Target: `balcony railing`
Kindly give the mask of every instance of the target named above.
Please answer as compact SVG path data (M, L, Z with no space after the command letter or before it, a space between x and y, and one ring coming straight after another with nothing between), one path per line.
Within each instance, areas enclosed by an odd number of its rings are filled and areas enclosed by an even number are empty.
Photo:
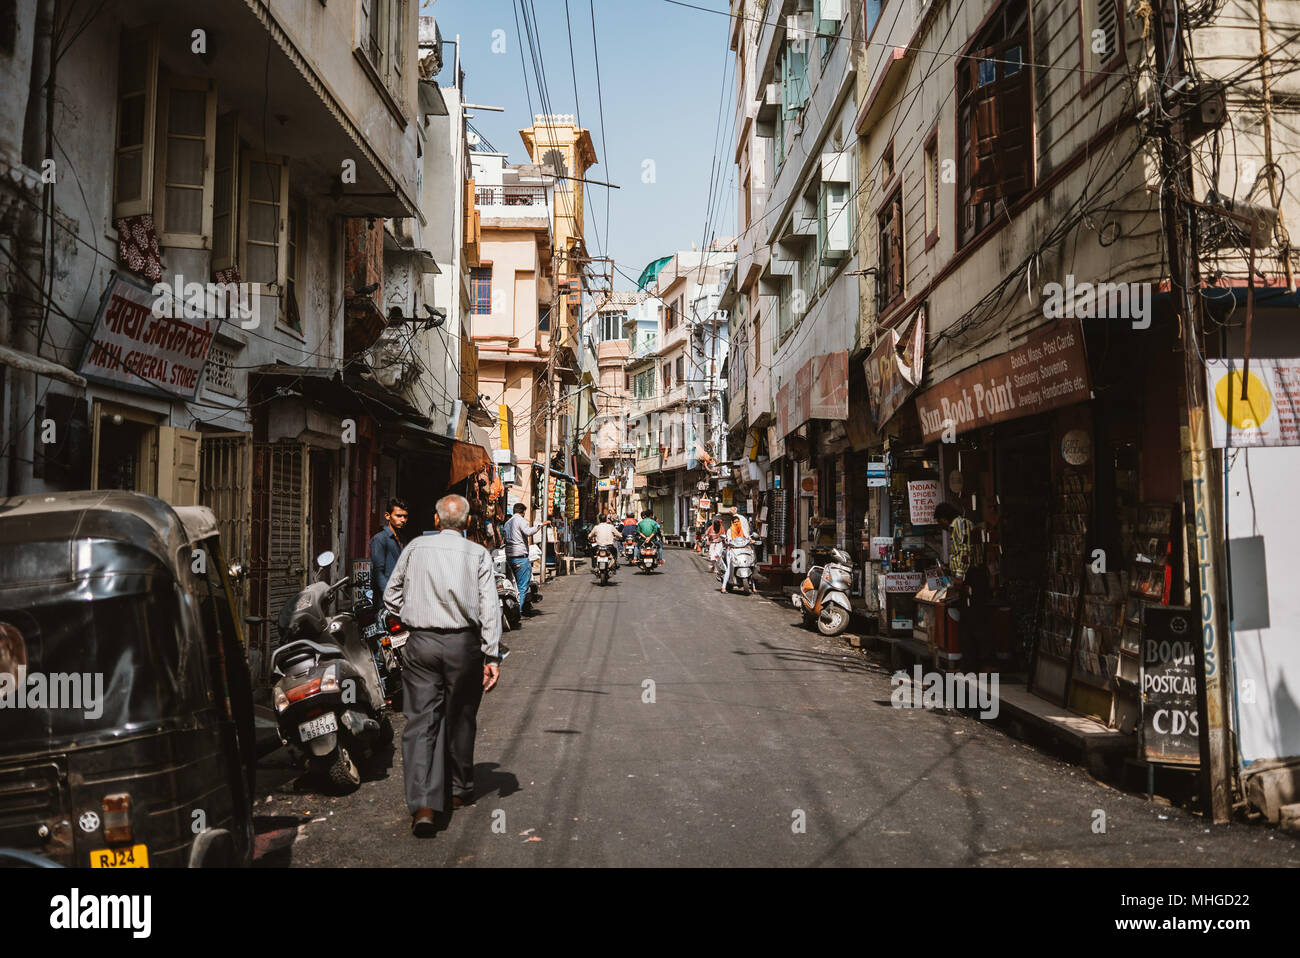
M545 188L528 186L488 186L476 188L476 206L546 206Z

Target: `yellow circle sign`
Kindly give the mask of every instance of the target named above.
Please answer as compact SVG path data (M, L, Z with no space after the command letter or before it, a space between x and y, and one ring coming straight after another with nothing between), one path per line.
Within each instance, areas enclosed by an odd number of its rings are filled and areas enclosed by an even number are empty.
M1272 410L1273 400L1266 384L1253 373L1247 374L1246 399L1242 399L1242 372L1234 371L1220 378L1215 387L1215 400L1221 416L1235 428L1244 430L1259 428L1267 419ZM1231 399L1231 417L1229 420L1229 403Z

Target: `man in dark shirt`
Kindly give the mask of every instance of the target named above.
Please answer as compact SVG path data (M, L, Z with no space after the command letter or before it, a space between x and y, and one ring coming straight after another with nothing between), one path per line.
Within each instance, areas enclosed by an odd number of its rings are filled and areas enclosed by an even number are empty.
M372 537L369 548L371 567L372 588L377 599L383 595L390 577L405 544L400 536L409 516L407 505L401 498L391 498L384 513L386 526Z

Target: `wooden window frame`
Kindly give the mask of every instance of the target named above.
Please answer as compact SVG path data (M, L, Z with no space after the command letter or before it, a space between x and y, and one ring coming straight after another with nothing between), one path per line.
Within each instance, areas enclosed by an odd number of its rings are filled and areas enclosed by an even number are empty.
M924 229L925 233L924 249L927 253L939 241L941 214L941 203L942 161L939 155L938 143L939 137L939 125L937 121L923 142L922 160L926 203L923 203ZM925 167L933 156L933 170ZM933 210L930 209L931 188L933 191Z
M479 267L472 267L470 278L470 315L491 315L492 281L493 268L491 263L480 263ZM486 311L481 311L478 307L481 301L476 290L477 286L484 281L476 274L486 273L487 293L486 303L487 307Z
M257 283L266 295L283 296L287 277L288 235L288 208L291 201L289 193L288 158L284 156L242 149L240 159L240 187L239 248L241 255L241 274L248 269L249 261L247 252L249 244L248 234L251 170L252 162L278 166L280 170L278 233L277 251L278 255L277 278L274 284ZM247 276L241 276L245 282L255 282Z
M298 293L302 289L307 257L308 222L309 208L305 200L290 196L285 206L286 211L284 288L280 300L280 308L277 312L277 321L282 328L299 337L303 336L302 324L303 304L299 299ZM298 315L299 326L295 327L289 320L288 312L291 296ZM290 224L296 218L297 231L290 228Z
M954 242L957 252L977 241L988 230L996 228L999 221L994 207L1000 198L1005 210L1009 210L1022 196L1031 194L1037 183L1037 169L1034 130L1035 123L1033 25L1032 9L1029 0L1002 0L989 11L971 36L954 65L954 89L957 93L954 108L954 148L957 161L957 188L954 206ZM963 214L968 206L966 194L974 150L971 136L962 135L963 111L968 109L963 103L961 93L964 73L969 71L971 61L979 50L1008 44L1019 37L1023 39L1022 69L1030 71L1027 81L1028 95L1026 182L1025 191L1011 198L1000 197L987 201L990 205L988 221L982 225L977 222L967 236L963 228ZM1025 15L1022 31L1008 36L1005 29L996 37L989 37L990 25L1000 18L1004 24L1007 7L1014 5L1024 7ZM975 120L972 106L969 119L973 127Z
M157 137L158 99L159 47L157 26L136 30L123 30L120 35L117 62L117 88L114 106L116 112L115 133L113 143L113 172L112 195L114 220L152 213L155 173L155 145ZM121 146L122 124L121 58L125 44L133 41L138 37L144 39L147 59L143 111L143 125L141 153L140 197L124 201L118 200L120 162L123 151Z
M185 76L170 76L160 87L158 101L157 141L154 152L155 163L153 192L157 201L154 205L155 226L160 246L195 249L211 249L213 233L216 114L217 97L214 82L205 78ZM167 198L166 172L170 137L169 109L172 93L177 90L206 93L204 133L202 140L204 147L202 182L200 190L201 218L200 233L179 233L168 230L166 219Z
M874 210L874 217L877 227L877 280L876 309L878 322L906 299L906 235L903 185L900 181L886 196L885 200ZM888 283L888 264L884 262L885 252L884 244L880 242L881 216L886 210L897 207L898 231L897 241L899 272L896 291L887 299L882 299L881 285Z
M237 264L240 250L239 215L241 202L240 185L240 146L238 113L231 111L217 117L217 132L213 142L212 242L211 247L213 255L212 266L213 271L231 268ZM216 184L216 174L227 167L230 172L231 184L229 195L228 225L224 229L228 230L228 253L224 258L217 255L217 240L219 231L216 206L219 199ZM229 124L231 128L230 156L223 156L218 153L217 146L223 124Z
M866 40L869 41L873 35L875 30L883 19L889 4L889 0L880 0L880 9L875 23L869 24L868 11L868 7L871 0L863 0L861 7L862 13L862 22Z
M1118 65L1126 61L1126 46L1124 6L1122 0L1112 0L1116 8L1116 50L1111 57L1097 68L1100 72L1093 73L1088 65L1091 58L1091 34L1088 23L1084 16L1084 4L1092 2L1095 7L1096 0L1079 0L1077 11L1077 20L1079 28L1080 75L1080 98L1087 98L1091 92L1106 81Z

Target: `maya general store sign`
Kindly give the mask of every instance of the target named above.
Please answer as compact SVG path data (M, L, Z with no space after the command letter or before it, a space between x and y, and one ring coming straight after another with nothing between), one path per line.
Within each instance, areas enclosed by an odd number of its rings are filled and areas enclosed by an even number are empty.
M967 369L918 396L916 406L926 443L938 439L950 428L954 434L1085 401L1091 398L1089 374L1080 328L1075 324L1068 324L1034 335L1021 346Z

